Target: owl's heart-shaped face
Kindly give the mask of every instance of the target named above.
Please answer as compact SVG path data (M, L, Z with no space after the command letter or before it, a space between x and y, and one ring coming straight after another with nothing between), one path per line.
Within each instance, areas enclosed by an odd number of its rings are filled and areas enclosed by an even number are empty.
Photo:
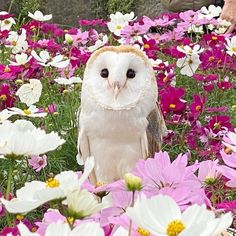
M104 48L92 55L86 67L83 85L89 92L96 101L99 104L104 107L117 110L128 109L137 104L152 82L154 75L152 68L148 60L143 54L143 53L132 47L126 47L110 47Z

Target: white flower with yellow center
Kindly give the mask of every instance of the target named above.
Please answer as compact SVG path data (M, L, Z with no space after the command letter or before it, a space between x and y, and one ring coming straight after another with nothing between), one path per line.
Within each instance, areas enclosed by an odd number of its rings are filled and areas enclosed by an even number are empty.
M28 49L28 43L26 39L26 31L25 29L21 29L18 31L10 31L8 36L7 41L9 44L4 45L12 49L12 53L15 54L19 53L24 52Z
M68 59L65 60L63 55L60 54L55 56L56 57L51 57L48 51L44 50L40 51L39 55L33 50L31 53L31 55L38 61L38 65L39 64L46 67L52 66L53 67L60 68L64 68L68 66L70 62L70 60Z
M104 236L104 232L102 228L100 227L99 223L93 222L86 222L81 224L77 226L72 229L70 227L67 223L58 221L57 223L52 223L48 225L45 234L45 236L56 236L54 235L61 236ZM17 226L20 234L20 236L39 236L39 234L37 233L32 233L23 223L19 223Z
M226 50L227 54L231 55L229 56L234 56L232 55L236 56L236 36L233 36L231 39L227 38L226 39L227 43L226 46L227 52Z
M85 163L84 172L81 177L78 177L78 174L72 171L66 171L62 172L54 177L45 182L38 181L26 182L24 187L16 191L16 197L9 201L2 198L1 200L8 212L13 213L25 213L30 211L49 201L59 199L65 199L68 195L77 190L79 190L84 181L87 179L92 170L94 166L94 157L89 157ZM84 204L87 202L84 198Z
M115 14L111 14L110 17L111 21L107 24L109 30L113 33L118 36L120 36L121 32L122 29L126 26L132 21L135 20L134 15L134 13L132 12L128 14L123 15L121 12L116 12Z
M52 14L47 15L43 15L43 14L42 12L37 10L38 11L33 12L35 13L33 14L30 12L28 12L28 16L33 19L37 21L47 21L52 19Z
M0 31L4 31L5 30L9 31L13 24L16 24L15 20L11 17L8 18L3 20L0 20ZM1 15L6 15L9 13L5 11L1 11L0 14Z
M185 57L178 59L176 65L181 68L180 73L183 75L192 76L198 68L201 63L199 56L197 53L193 53L189 55L186 54L186 57Z
M134 207L129 207L126 212L128 216L135 224L139 226L144 229L146 234L148 230L152 236L158 236L203 236L215 236L223 231L229 227L232 221L232 217L230 213L225 214L219 218L215 218L215 216L213 212L206 209L206 206L193 205L188 208L182 213L179 207L174 200L167 196L158 195L148 199L145 195L141 195L135 203Z
M14 123L6 122L0 125L0 155L4 155L7 158L14 158L18 159L23 156L27 156L43 154L47 152L55 149L59 146L63 144L65 141L59 137L57 133L53 132L47 134L44 130L35 127L30 121L22 120L16 120Z
M39 110L36 106L32 105L29 108L25 109L22 110L22 109L16 107L12 107L8 109L10 114L13 115L17 115L31 117L43 117L47 116L48 113L44 112L39 112Z
M26 104L28 106L32 105L37 102L39 101L42 91L42 85L40 81L41 80L34 79L30 79L28 83L21 86L16 93L17 96L19 96L21 102Z
M186 45L182 47L181 46L177 46L177 50L185 54L185 55L189 55L190 56L194 54L198 54L204 51L203 47L202 49L200 45L197 44L193 46L195 47L192 48L188 45Z
M20 66L18 65L23 65L27 64L32 57L33 56L29 56L29 58L27 54L22 52L21 54L16 54L15 56L15 60L17 61L13 62L15 61L10 61L9 59L10 65Z

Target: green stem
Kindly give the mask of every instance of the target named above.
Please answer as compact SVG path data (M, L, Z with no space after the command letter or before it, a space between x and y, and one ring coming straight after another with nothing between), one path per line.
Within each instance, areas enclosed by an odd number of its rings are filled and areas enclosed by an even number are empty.
M130 219L129 227L128 236L131 236L132 226L132 220ZM134 205L134 201L135 191L132 191L132 199L130 207L133 207Z
M12 6L15 0L11 0L8 10L8 13L10 13Z
M13 175L14 165L14 161L11 161L10 164L8 175L7 181L6 194L6 199L9 200L10 198L11 184ZM6 218L7 218L7 222L8 226L11 226L11 218L9 213L7 213Z

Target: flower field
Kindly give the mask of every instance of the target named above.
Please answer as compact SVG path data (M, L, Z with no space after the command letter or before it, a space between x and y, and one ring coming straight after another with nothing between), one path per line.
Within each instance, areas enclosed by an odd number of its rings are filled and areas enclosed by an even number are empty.
M231 23L218 19L222 8L211 6L195 12L191 11L163 14L153 19L145 16L137 18L133 12L125 15L119 12L111 15L108 21L99 19L89 20L78 20L79 28L60 28L57 24L48 23L53 17L37 11L28 15L29 19L19 23L16 17L6 12L0 12L0 236L53 236L57 235L86 236L209 236L232 235L236 227L233 219L236 214L236 50L236 35L224 33ZM168 131L163 139L162 150L152 158L138 161L132 173L127 173L122 180L111 183L98 182L95 186L91 184L88 178L96 162L96 158L89 156L82 167L77 161L78 117L84 70L87 62L93 52L102 46L132 45L145 53L155 72L158 89L158 103L162 111Z

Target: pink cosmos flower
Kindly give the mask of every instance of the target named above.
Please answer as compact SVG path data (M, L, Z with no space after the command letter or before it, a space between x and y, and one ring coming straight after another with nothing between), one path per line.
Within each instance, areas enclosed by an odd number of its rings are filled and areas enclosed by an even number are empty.
M190 105L190 110L194 118L197 119L200 115L203 112L206 101L206 97L204 96L202 99L199 95L195 94L196 95L193 95L194 100Z
M0 87L0 106L2 110L6 108L13 107L15 99L13 96L11 89L9 85L4 83Z
M218 133L220 131L224 129L222 128L227 128L228 130L232 130L233 127L232 126L231 121L229 116L225 116L217 115L215 116L213 116L210 120L208 125L207 128L211 129L214 133Z
M16 66L8 65L7 66L3 65L0 64L0 78L4 80L12 80L16 79L18 74L19 74L21 70L20 66Z
M203 185L208 184L209 180L211 182L216 180L220 175L220 172L218 171L219 163L218 165L218 160L213 161L209 160L207 160L199 163L198 178L201 182Z
M28 162L31 167L37 172L38 172L42 169L47 165L47 156L45 155L41 156L30 156L32 157L28 159Z
M165 114L172 112L177 114L181 113L185 110L186 106L186 101L181 98L185 95L185 90L182 88L168 87L168 88L161 92L160 94L161 102L161 106L164 113Z

